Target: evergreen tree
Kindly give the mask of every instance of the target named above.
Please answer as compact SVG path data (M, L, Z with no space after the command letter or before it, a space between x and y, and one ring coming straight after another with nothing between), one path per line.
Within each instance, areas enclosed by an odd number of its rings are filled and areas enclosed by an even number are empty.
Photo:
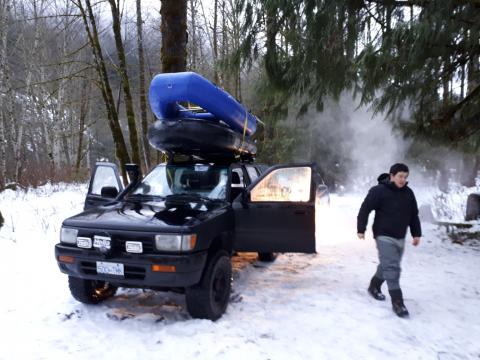
M423 137L473 150L478 149L478 132L480 128L480 77L479 66L480 2L472 0L412 0L406 1L370 0L250 0L245 7L244 37L242 55L247 64L260 58L264 61L266 74L271 87L272 109L284 108L280 113L286 114L287 100L296 97L302 100L297 112L302 115L313 103L320 111L327 96L337 98L346 89L360 95L363 104L372 104L375 110L385 112L408 136Z

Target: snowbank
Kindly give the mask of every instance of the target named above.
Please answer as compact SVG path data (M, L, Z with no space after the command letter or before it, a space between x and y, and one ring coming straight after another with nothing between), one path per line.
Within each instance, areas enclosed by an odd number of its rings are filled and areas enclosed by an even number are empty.
M375 244L369 232L365 241L357 240L355 232L356 213L363 197L358 195L332 196L330 209L319 214L318 223L317 255L283 254L270 265L257 262L253 253L234 258L233 294L226 314L218 321L192 320L186 311L184 298L179 294L137 290L121 289L116 297L99 306L86 306L75 301L69 294L66 277L58 270L53 254L61 221L82 209L86 185L50 185L27 193L8 191L0 194L0 207L7 223L0 231L0 267L3 289L0 299L0 314L2 333L0 359L55 359L59 358L88 359L94 358L129 359L135 358L180 359L478 359L480 355L480 325L478 316L480 303L479 256L478 248L457 245L445 240L445 231L428 224L424 226L425 236L417 249L408 244L403 264L402 284L411 316L408 320L396 318L387 302L378 302L367 296L366 286L377 265ZM416 192L419 197L428 199L433 191Z

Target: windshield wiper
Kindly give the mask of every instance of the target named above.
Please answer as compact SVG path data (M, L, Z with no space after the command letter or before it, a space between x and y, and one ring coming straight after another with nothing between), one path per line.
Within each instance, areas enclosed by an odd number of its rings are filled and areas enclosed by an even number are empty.
M140 194L134 194L126 196L126 199L158 199L162 200L165 198L162 196L158 195Z

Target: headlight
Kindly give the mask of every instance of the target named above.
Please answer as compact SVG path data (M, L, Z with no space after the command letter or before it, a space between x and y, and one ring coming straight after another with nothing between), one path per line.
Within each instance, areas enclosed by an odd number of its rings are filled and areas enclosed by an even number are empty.
M61 229L60 238L60 242L69 244L76 245L77 241L78 230L76 229L62 227Z
M155 243L157 250L166 251L187 251L191 250L195 247L196 241L196 234L160 234L155 236Z

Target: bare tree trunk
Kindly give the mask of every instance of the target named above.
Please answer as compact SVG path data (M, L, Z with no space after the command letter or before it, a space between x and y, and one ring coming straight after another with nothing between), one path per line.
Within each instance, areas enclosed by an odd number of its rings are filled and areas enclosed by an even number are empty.
M228 38L226 28L226 23L225 4L225 0L222 0L222 11L221 9L222 17L222 40L221 59L223 63L223 69L222 73L220 77L220 81L223 87L224 87L229 91L231 91L230 86L230 73L225 70L225 64L227 60L228 56L228 47L227 49Z
M113 29L119 64L118 68L121 78L123 88L129 134L130 143L132 151L132 158L133 162L140 165L141 163L139 143L132 97L129 82L126 59L121 33L120 12L114 0L108 0L110 4L113 22Z
M86 12L80 0L76 4L80 11L87 35L89 39L92 50L95 63L95 68L98 74L101 84L100 88L107 112L108 123L111 131L115 146L116 156L121 165L121 169L124 180L126 183L127 179L124 165L130 162L130 158L127 149L126 145L120 125L113 95L109 80L105 62L103 56L102 49L99 40L95 19L90 1L91 0L85 0L86 4Z
M137 20L137 37L139 64L139 86L140 108L141 115L142 135L142 140L144 152L145 160L145 167L148 169L151 163L150 154L150 148L147 136L148 129L147 110L146 92L145 75L145 64L143 42L143 32L142 28L143 24L141 9L141 0L136 0Z
M224 63L228 64L228 71L231 75L233 83L234 95L239 101L242 101L241 84L241 61L238 55L241 39L241 26L240 22L241 10L235 0L228 0L227 7L224 0L222 12L224 17L227 21L224 20L224 29L223 31L225 52L226 59ZM288 43L283 35L281 38L281 47L285 47L285 52L288 53ZM235 54L235 57L230 55Z
M234 22L235 25L234 30L235 47L234 48L235 52L238 52L240 48L241 25L239 21L239 16L240 14L235 13L235 17ZM241 73L241 61L239 57L236 57L235 61L236 61L235 65L236 69L237 79L237 97L242 103L242 96ZM285 53L288 53L288 43L286 40L286 44L287 52ZM234 11L236 11L235 8Z
M48 96L45 94L45 90L41 87L37 87L35 88L30 85L31 98L36 100L34 104L37 118L41 123L43 128L43 137L47 151L49 166L48 164L49 175L48 173L49 178L53 178L55 175L56 164L55 159L55 132L56 134L55 124L50 117L48 110L54 110L52 109L46 109L51 106L47 101ZM43 83L46 82L46 76L44 67L41 67L37 70L39 74L39 82ZM43 51L38 48L37 52L43 53Z
M4 189L7 181L6 176L7 176L6 169L6 150L5 121L5 117L3 109L4 107L4 100L7 96L7 91L8 87L6 83L7 81L6 77L8 73L7 43L8 23L10 8L10 0L1 0L0 3L0 191Z
M218 68L217 64L218 60L218 31L217 26L218 20L217 22L218 14L218 0L214 0L214 14L213 35L213 59L214 77L214 81L217 85L219 83Z
M240 102L242 102L243 101L242 96L241 76L241 71L240 66L238 66L237 73L237 83L238 93L237 97Z
M162 72L166 73L177 72L181 72L186 70L186 64L187 24L187 0L161 0L161 23L162 45L161 52Z
M197 38L197 0L188 0L189 6L188 11L190 11L190 24L187 25L188 33L187 41L188 45L187 55L188 57L188 62L189 70L196 71L197 67L197 60L198 56L197 49L198 44L197 43L199 38Z
M450 64L450 60L448 56L445 56L443 60L444 60L443 73L444 71L444 73L442 81L443 91L443 102L446 106L450 100L450 77L447 70L448 69Z
M209 23L206 16L205 11L203 4L203 1L200 1L200 6L202 11L202 15L205 26L207 29L210 28ZM213 38L211 32L207 30L206 33L210 45L210 49L213 49L214 47L214 43ZM200 59L203 59L203 53L201 45L200 48Z
M28 102L22 106L22 112L26 113L30 112L30 120L36 117L40 119L43 130L43 139L48 153L51 154L53 152L50 140L50 134L47 128L47 120L43 118L43 97L41 93L41 89L38 91L40 95L36 95L32 86L33 80L33 74L38 63L38 56L40 48L40 27L38 9L36 0L33 1L34 31L34 40L32 49L24 41L24 60L27 65L26 73L25 90L28 98ZM21 118L16 120L17 129L15 130L12 122L12 145L15 164L14 175L15 182L19 181L21 174L22 164L21 157L21 153L23 141L24 129L26 119ZM41 82L45 79L43 77L44 73L41 69L39 72ZM49 158L50 162L50 166L54 167L53 156ZM13 103L12 105L12 115L13 113Z
M54 135L55 143L61 138L61 146L56 146L57 151L63 148L63 153L65 157L66 165L69 169L72 166L71 161L66 134L67 130L67 124L65 110L65 92L66 83L65 76L67 72L64 65L62 63L59 67L60 79L57 92L57 105L56 103L57 111L57 118L55 122L57 123L59 132L54 131ZM62 46L61 50L62 54L62 58L66 54L67 50L67 44L68 22L64 27L62 34ZM55 150L55 156L60 163L60 155Z
M467 95L471 93L473 90L477 88L478 84L480 84L480 70L479 61L478 57L474 56L472 56L468 63L467 82Z
M70 169L72 168L72 164L70 155L70 151L66 134L62 134L62 145L65 157L65 160L67 168Z
M7 181L6 178L6 143L3 112L0 107L0 192L4 189ZM1 102L0 105L1 107Z
M468 63L467 70L467 93L466 95L470 94L474 90L475 90L480 83L480 59L478 55L472 55ZM472 29L470 31L470 36L472 40L472 43L478 44L480 36L480 31Z
M75 171L76 177L78 177L83 156L83 143L85 127L85 122L88 112L88 98L87 94L89 91L89 84L87 79L84 78L81 93L80 105L79 118L79 134L77 152L75 167Z
M190 0L190 5L191 25L192 29L190 39L191 39L190 44L191 42L190 50L191 48L191 67L192 71L196 71L197 48L196 27L196 21L197 13L196 9L197 5L197 1L195 0Z

